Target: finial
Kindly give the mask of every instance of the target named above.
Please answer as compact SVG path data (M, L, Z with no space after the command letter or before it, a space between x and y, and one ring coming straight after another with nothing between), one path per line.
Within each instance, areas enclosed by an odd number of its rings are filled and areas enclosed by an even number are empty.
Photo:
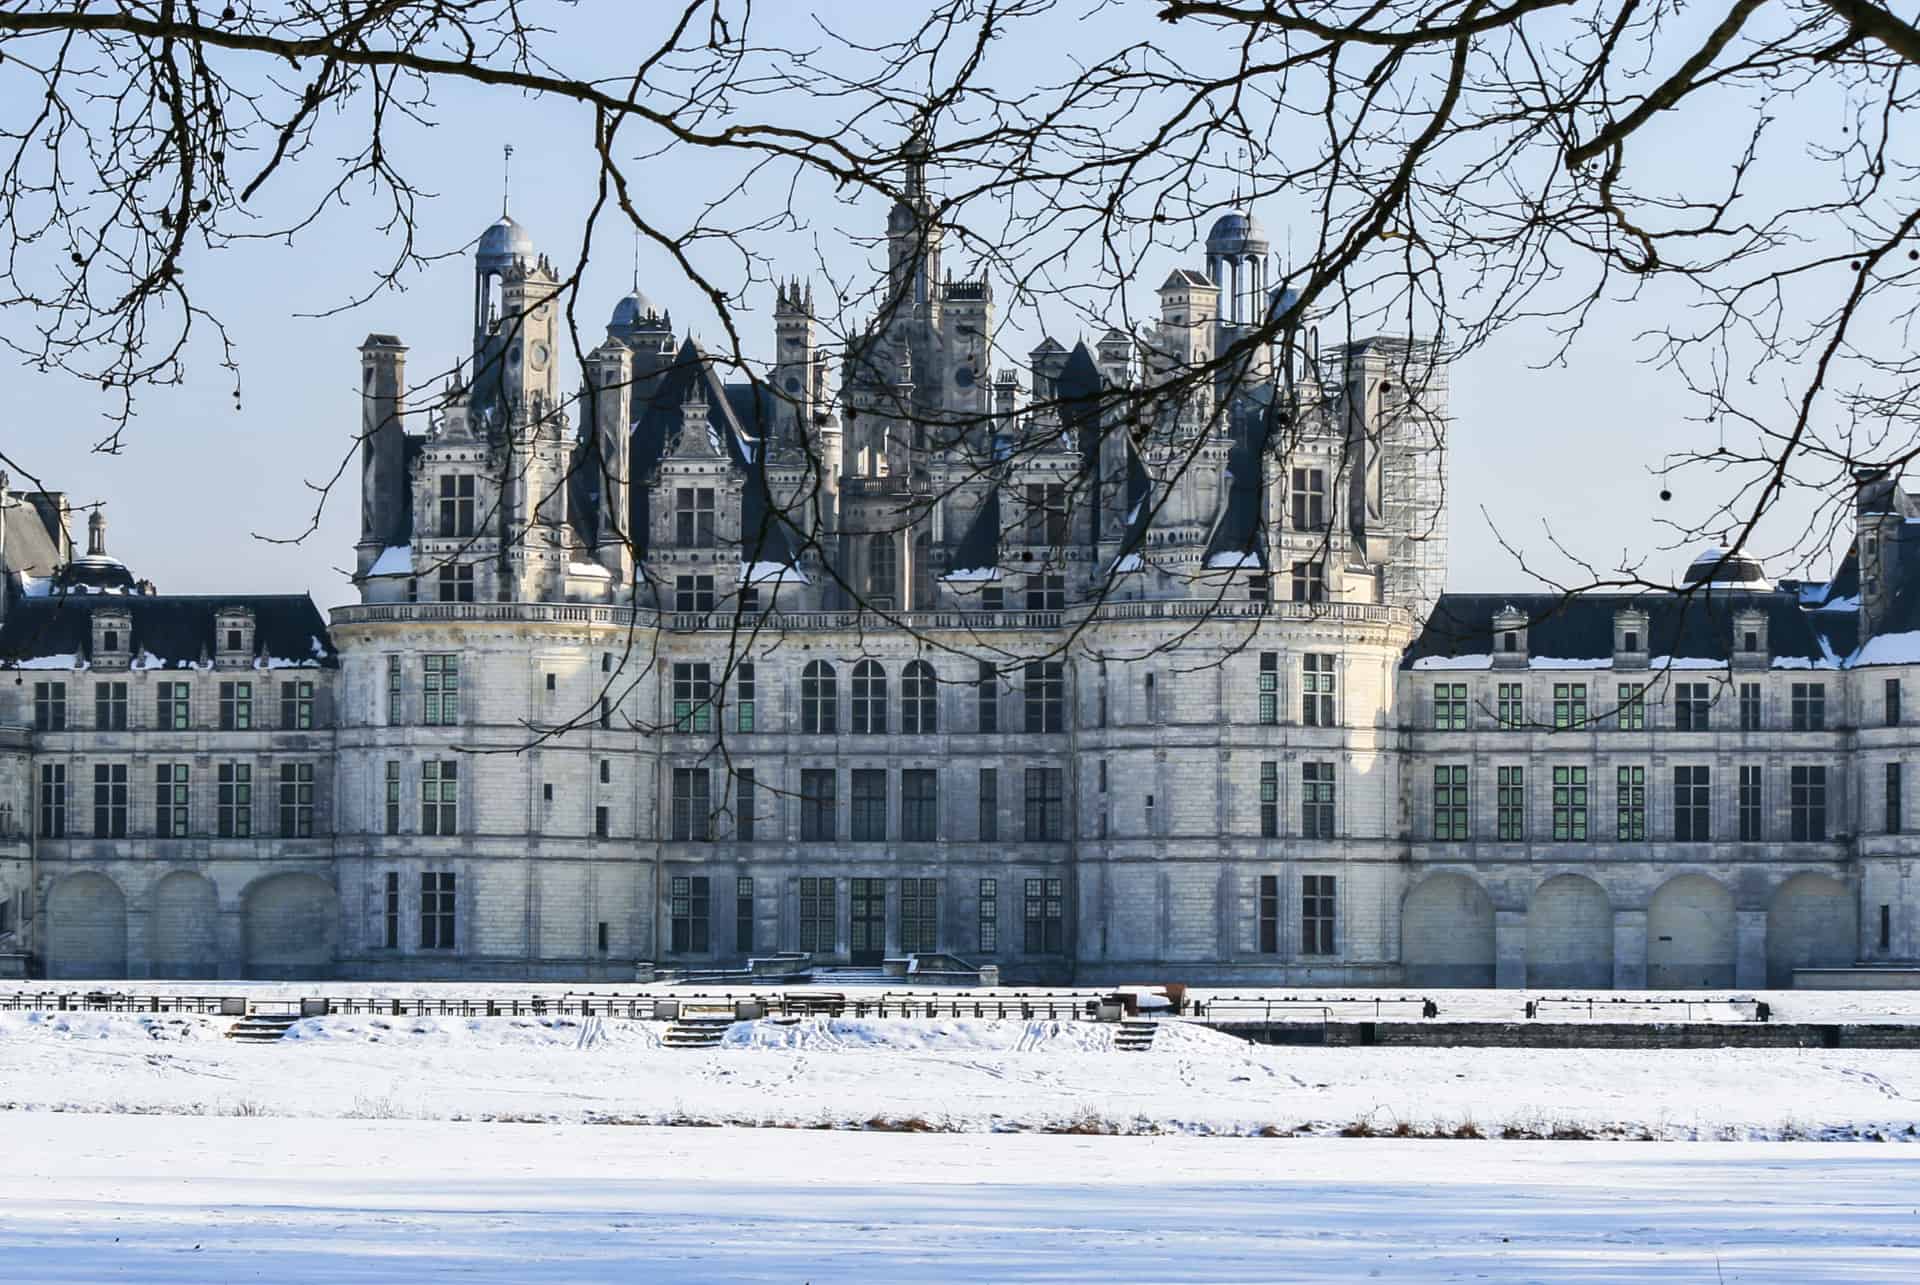
M639 294L638 276L640 241L640 229L636 226L633 231L633 246L632 289L635 294Z
M507 218L509 213L509 202L511 178L511 158L514 150L511 143L503 144L503 182L502 219Z

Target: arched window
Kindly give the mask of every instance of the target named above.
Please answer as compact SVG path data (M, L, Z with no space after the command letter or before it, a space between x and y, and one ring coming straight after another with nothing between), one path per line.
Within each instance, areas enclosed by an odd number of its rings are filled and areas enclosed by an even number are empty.
M935 674L931 665L924 661L916 660L908 664L903 671L902 684L902 708L901 731L907 733L933 733L937 731L937 702Z
M877 608L891 610L895 604L898 576L898 554L892 535L875 535L870 542L869 605Z
M875 660L862 660L854 666L852 682L852 718L851 731L855 734L884 734L887 730L887 678L883 667Z
M837 732L837 675L830 663L816 660L808 664L803 671L801 690L802 732L832 734Z

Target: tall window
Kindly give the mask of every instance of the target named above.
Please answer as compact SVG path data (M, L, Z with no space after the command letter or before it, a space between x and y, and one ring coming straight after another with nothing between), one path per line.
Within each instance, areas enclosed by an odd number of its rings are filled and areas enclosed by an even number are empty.
M1324 603L1327 599L1327 589L1324 562L1319 560L1295 561L1291 566L1291 594L1293 602Z
M902 774L902 814L901 837L904 841L930 842L937 839L938 819L937 772L932 769L903 769Z
M671 950L675 953L707 953L710 949L711 902L709 878L702 876L672 876L670 884Z
M294 680L280 682L280 726L287 730L310 730L314 725L314 706L315 684L309 680Z
M1257 693L1258 697L1258 721L1262 724L1277 724L1279 720L1279 654L1274 652L1264 652L1259 654L1259 663Z
M907 877L900 880L900 925L901 949L908 953L937 951L938 947L938 895L939 881L933 878L919 878Z
M400 877L398 871L387 871L384 876L382 897L383 907L383 944L386 949L398 949L400 930Z
M1825 689L1823 683L1793 683L1791 689L1792 729L1798 731L1814 731L1825 730Z
M1616 768L1616 795L1617 815L1616 840L1637 842L1646 840L1646 786L1644 766L1622 765Z
M1797 842L1825 840L1827 832L1827 779L1825 766L1795 766L1790 769L1790 838Z
M798 910L799 948L804 953L832 954L836 948L836 896L835 881L829 877L802 877L799 881L799 906Z
M1061 661L1038 661L1026 663L1024 671L1025 730L1030 733L1055 733L1064 731L1064 667Z
M1334 837L1335 783L1333 762L1308 762L1302 764L1302 837L1309 839L1329 839Z
M456 902L454 873L428 872L420 876L420 947L427 950L453 950L455 946Z
M800 801L800 838L804 841L832 842L836 836L835 815L836 809L835 786L835 772L831 769L802 769L801 774Z
M715 547L715 491L711 488L680 487L676 489L675 517L677 546L682 549Z
M66 685L64 681L36 681L33 687L35 729L41 731L57 731L66 729Z
M1058 953L1064 950L1064 893L1063 880L1056 878L1032 878L1024 880L1025 949L1027 953Z
M1587 688L1585 683L1555 683L1553 687L1554 717L1554 728L1561 729L1587 726Z
M1067 512L1064 484L1028 484L1025 488L1025 543L1029 545L1059 547L1067 542Z
M1498 683L1497 688L1496 719L1499 726L1510 729L1522 727L1525 721L1523 685L1519 683Z
M832 666L824 661L816 660L808 663L803 670L801 689L801 731L808 733L833 734L837 731L837 675Z
M128 726L128 707L127 684L123 681L112 681L95 683L95 727L100 730L125 730Z
M704 842L711 839L711 818L710 769L701 768L673 768L672 780L670 835L671 840Z
M704 662L674 662L673 667L673 714L675 731L682 733L706 733L712 729L712 690L709 665Z
M1058 574L1032 574L1025 577L1025 609L1029 611L1044 611L1057 612L1065 609L1065 577Z
M1057 768L1031 767L1025 770L1025 837L1028 842L1058 841L1065 839L1063 771Z
M1336 887L1333 875L1307 875L1302 877L1302 924L1301 953L1307 955L1333 955L1335 951Z
M676 576L675 599L675 612L707 614L713 612L715 603L714 578L710 575L687 574Z
M386 721L389 726L401 725L404 721L403 690L403 668L401 655L395 653L387 655L387 666Z
M472 563L459 563L449 561L440 563L436 575L436 599L441 602L475 602L474 567Z
M94 768L94 833L96 837L111 838L124 838L127 834L128 780L127 764L96 764Z
M250 838L253 808L251 764L228 762L219 764L216 770L217 805L216 829L220 838ZM397 770L397 763L389 766Z
M1435 842L1465 842L1468 838L1469 810L1467 765L1437 765L1434 770L1433 799L1433 837Z
M1744 765L1739 768L1737 801L1739 837L1742 842L1758 842L1764 839L1762 800L1762 767L1758 765Z
M752 733L756 726L756 701L757 691L755 666L753 662L741 662L736 666L734 690L734 706L736 713L736 731L743 733Z
M1886 726L1899 726L1901 722L1901 681L1895 677L1884 680L1883 695L1883 721Z
M1643 731L1645 724L1644 683L1623 683L1618 685L1618 702L1617 723L1620 730Z
M459 657L454 654L432 654L424 657L424 722L428 725L454 725L459 721L460 707Z
M1885 764L1884 808L1885 832L1889 834L1900 834L1903 829L1903 765L1898 761Z
M931 734L937 731L937 694L935 675L932 666L925 661L915 660L906 664L902 675L901 716L901 731L910 734Z
M1588 769L1583 766L1557 766L1552 769L1553 840L1561 842L1585 842L1588 834Z
M285 837L311 837L313 830L314 794L314 765L310 763L282 763L279 768L279 833Z
M1709 766L1675 766L1674 771L1674 838L1676 842L1711 842Z
M998 952L998 918L997 879L983 878L978 883L977 946L981 954L993 954Z
M742 842L753 842L756 838L758 800L755 769L748 767L739 767L734 770L735 790L735 837Z
M850 820L851 842L882 842L886 840L887 774L884 769L851 769Z
M1756 682L1746 682L1739 685L1739 705L1740 727L1742 731L1760 730L1762 723L1761 686Z
M857 662L853 668L851 690L851 731L855 734L884 735L887 731L888 680L884 669L877 661L869 659Z
M189 831L188 765L163 763L155 767L155 798L156 808L154 833L156 837L185 837Z
M898 594L898 550L892 534L880 534L870 538L869 605L882 610L891 610Z
M252 683L248 681L222 681L219 685L219 725L222 730L249 730L252 726Z
M401 763L395 759L385 762L384 785L384 830L387 835L399 835L400 829L402 798Z
M1294 468L1291 472L1291 505L1292 527L1297 530L1324 530L1327 524L1327 497L1326 474L1324 469Z
M1499 842L1521 842L1526 839L1525 816L1526 806L1524 768L1520 766L1501 766L1496 769L1497 796L1496 801L1496 836Z
M978 663L976 686L976 699L978 730L983 733L996 733L999 729L999 682L997 669L994 664L982 661Z
M445 537L470 537L475 534L476 526L475 497L476 478L472 475L444 475L439 478L439 512L440 536Z
M1277 876L1268 875L1259 877L1258 894L1258 950L1264 954L1277 954L1279 950L1279 919L1280 913L1279 880Z
M161 730L186 730L190 725L191 712L190 687L186 682L164 682L157 683L157 716L156 727Z
M755 900L755 880L749 876L740 876L736 878L735 919L735 952L743 956L749 955L754 950Z
M67 829L67 777L65 764L42 764L40 770L40 790L38 835L44 838L59 838L65 836Z
M1262 838L1280 838L1279 813L1279 765L1277 761L1262 761L1260 768L1259 788L1260 832Z
M999 800L998 793L998 771L994 768L980 768L978 779L978 792L977 829L978 839L983 842L997 841Z
M1676 730L1687 731L1704 731L1709 729L1710 688L1706 682L1684 682L1675 684L1674 697Z
M1434 688L1433 713L1435 730L1465 730L1468 726L1467 685L1463 683L1437 683Z
M421 833L426 836L457 834L458 764L454 760L426 760L421 765Z
M1302 721L1305 726L1335 727L1335 704L1336 690L1335 657L1330 654L1308 654L1302 658Z

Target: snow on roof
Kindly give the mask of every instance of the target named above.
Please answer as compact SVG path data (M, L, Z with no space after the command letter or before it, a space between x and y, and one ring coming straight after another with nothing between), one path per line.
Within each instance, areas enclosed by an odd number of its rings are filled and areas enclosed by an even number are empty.
M1125 574L1142 570L1143 561L1139 552L1132 552L1116 560L1111 569L1112 574Z
M942 581L957 582L975 582L996 581L1002 578L1002 573L998 567L980 567L976 568L956 568L942 576Z
M1883 634L1873 637L1859 648L1848 660L1849 666L1913 663L1920 663L1920 631Z
M598 564L586 562L569 562L567 569L567 575L572 578L605 579L612 579L612 573Z
M744 563L739 565L739 577L745 583L781 583L791 579L794 583L805 584L809 581L799 569L782 563L769 561L759 561L749 564Z
M1259 556L1251 551L1237 552L1228 551L1213 554L1207 560L1205 565L1209 569L1229 569L1250 567L1259 568L1264 565Z
M413 575L412 549L410 544L389 546L385 548L367 572L367 576L400 575Z

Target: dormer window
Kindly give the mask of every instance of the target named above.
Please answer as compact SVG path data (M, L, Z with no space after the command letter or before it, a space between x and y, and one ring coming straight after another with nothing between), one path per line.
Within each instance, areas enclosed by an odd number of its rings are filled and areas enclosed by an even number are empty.
M1502 650L1507 653L1517 653L1517 634L1511 630L1502 634Z
M1742 651L1750 653L1759 651L1758 633L1754 631L1745 631L1742 637Z
M1622 650L1628 652L1636 652L1640 650L1639 643L1639 634L1635 631L1626 631L1623 635Z
M226 634L225 650L236 652L243 649L243 631L239 629L228 629Z
M108 629L103 632L102 639L102 650L112 652L119 650L119 635L117 630Z

